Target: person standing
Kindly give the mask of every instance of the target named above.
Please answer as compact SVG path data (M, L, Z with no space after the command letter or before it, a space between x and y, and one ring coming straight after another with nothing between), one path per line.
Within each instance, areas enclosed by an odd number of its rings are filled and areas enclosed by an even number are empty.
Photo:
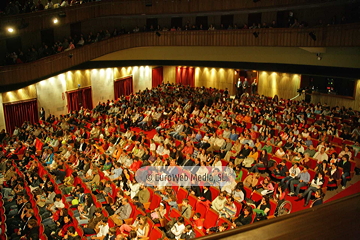
M242 84L243 92L244 93L248 92L247 91L248 86L249 88L249 83L247 79L248 78L245 78Z
M253 79L253 81L251 85L251 91L254 96L257 92L257 88L258 82L257 84L257 79Z
M237 95L240 97L242 93L242 84L243 86L241 79L242 78L238 78L238 80L236 84L235 84L237 91Z
M45 121L45 111L43 107L41 107L39 112L40 120Z

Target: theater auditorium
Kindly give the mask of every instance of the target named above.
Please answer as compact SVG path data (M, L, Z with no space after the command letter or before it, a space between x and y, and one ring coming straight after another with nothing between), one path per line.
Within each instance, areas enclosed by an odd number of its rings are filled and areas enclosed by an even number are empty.
M0 240L60 240L213 239L357 239L359 235L360 191L360 0L354 0L138 0L3 0L0 6Z

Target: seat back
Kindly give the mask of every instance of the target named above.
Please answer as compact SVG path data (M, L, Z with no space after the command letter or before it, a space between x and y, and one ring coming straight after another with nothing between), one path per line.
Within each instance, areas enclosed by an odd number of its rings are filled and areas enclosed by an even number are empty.
M209 189L211 192L212 201L219 195L220 191L219 189L212 186L211 185Z
M173 208L172 208L169 215L170 218L177 218L181 216L181 214L177 209Z
M182 200L187 198L188 194L188 191L181 187L180 187L177 193L177 202L178 204L182 203Z
M149 240L154 240L163 239L164 235L164 234L159 228L155 226L154 228L150 229L150 231Z
M199 199L195 196L191 194L189 194L187 198L189 201L189 203L194 211L196 210L196 207L198 200Z
M211 209L209 209L206 214L205 216L204 227L206 229L208 229L212 227L216 226L217 220L218 222L219 215L215 210Z
M149 208L151 210L153 210L159 206L161 201L162 201L162 199L160 195L156 194L154 194L151 202Z
M221 226L225 221L228 225L228 228L225 230L230 230L232 225L232 223L228 220L225 218L221 217L220 219L219 217L219 220L217 224L219 226Z
M202 230L195 228L194 227L195 237L198 238L206 235L204 233Z
M196 205L196 212L201 214L201 218L204 218L209 208L209 207L210 206L205 203L201 201L198 201Z

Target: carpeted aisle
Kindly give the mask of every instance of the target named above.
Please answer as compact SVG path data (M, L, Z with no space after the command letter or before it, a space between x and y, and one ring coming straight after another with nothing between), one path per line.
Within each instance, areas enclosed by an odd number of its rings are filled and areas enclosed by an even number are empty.
M360 192L360 181L359 181L354 184L350 185L350 186L326 201L327 202L333 201L341 198L346 197L353 194L358 193Z
M153 129L149 131L144 131L140 128L136 127L132 127L130 128L133 132L134 131L137 133L144 132L145 135L150 139L152 139L155 134L156 134L156 130L154 129Z

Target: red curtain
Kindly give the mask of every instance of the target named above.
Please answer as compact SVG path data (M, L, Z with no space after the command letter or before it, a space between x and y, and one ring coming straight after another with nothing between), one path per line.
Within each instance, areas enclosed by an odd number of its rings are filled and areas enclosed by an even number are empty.
M18 102L8 103L4 103L3 105L4 109L4 113L6 125L6 131L11 134L14 130L16 126L20 127L23 123L24 121L28 121L32 123L37 123L39 120L37 104L37 100L33 98L33 100Z
M156 67L158 68L153 68L152 71L152 88L155 88L163 82L163 67Z
M195 87L195 71L193 67L176 67L176 82L177 84L188 85L192 87Z
M91 87L87 87L89 88L84 88L72 91L67 92L67 98L68 108L68 112L81 110L79 109L82 107L83 107L87 109L92 109L93 107L92 100L92 96Z
M117 99L121 96L123 95L125 96L129 95L133 93L133 81L132 76L124 78L120 79L117 79L114 84L114 91L115 99Z

